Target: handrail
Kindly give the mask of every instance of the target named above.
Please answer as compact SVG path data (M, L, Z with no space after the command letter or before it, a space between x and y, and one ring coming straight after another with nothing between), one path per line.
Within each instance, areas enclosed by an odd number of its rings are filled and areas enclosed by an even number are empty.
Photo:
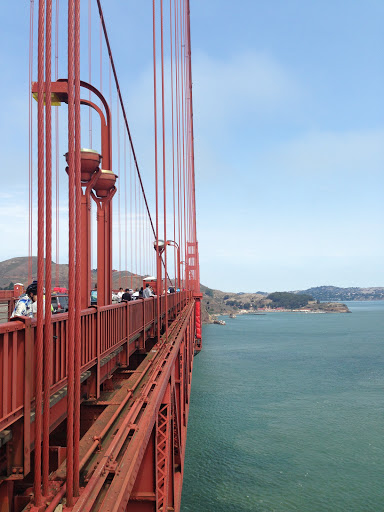
M82 311L80 340L81 346L81 371L90 370L95 367L101 368L103 358L108 357L117 349L126 345L128 355L136 349L134 338L139 336L143 348L147 338L154 335L156 321L156 303L158 297L98 307L91 307ZM0 431L4 430L24 415L25 397L23 391L27 387L32 400L34 395L34 379L33 362L37 320L22 317L0 325ZM66 386L66 368L68 313L61 313L52 316L52 359L51 394L56 393ZM185 291L169 295L168 301L169 315L176 315L192 297L191 292ZM161 319L165 318L165 300L161 297ZM26 343L26 325L30 339L30 347ZM100 337L100 346L98 351L97 344L98 337ZM118 353L113 357L118 361Z

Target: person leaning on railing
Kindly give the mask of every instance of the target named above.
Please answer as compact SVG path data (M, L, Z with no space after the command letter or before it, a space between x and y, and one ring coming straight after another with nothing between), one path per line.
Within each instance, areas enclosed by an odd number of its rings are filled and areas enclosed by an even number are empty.
M125 289L125 291L122 296L122 302L126 302L131 301L131 294L129 289L127 289L129 288Z
M37 281L35 281L27 287L25 294L21 295L17 302L13 312L10 318L21 316L25 316L33 318L33 307L32 309L33 304L37 299Z
M145 289L143 291L143 298L148 298L154 295L151 289L149 284L147 282Z

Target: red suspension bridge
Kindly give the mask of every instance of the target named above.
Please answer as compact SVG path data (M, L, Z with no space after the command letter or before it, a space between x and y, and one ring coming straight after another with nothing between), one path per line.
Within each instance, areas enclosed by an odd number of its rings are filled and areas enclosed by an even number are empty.
M153 84L154 142L147 152L153 152L151 202L144 187L144 176L140 170L117 73L123 62L115 63L100 0L78 1L41 0L30 3L29 100L29 282L37 277L37 313L35 317L16 317L0 325L0 512L73 510L78 511L178 511L180 506L193 360L194 354L201 349L201 329L198 246L196 232L190 17L189 0L153 0ZM58 272L52 273L52 258L59 262L62 243L68 248L68 313L52 314L49 294L54 285L60 286ZM156 296L112 304L114 262L118 260L119 287L134 287L145 276L152 284ZM95 265L97 269L97 306L91 304ZM37 274L33 274L32 259L37 234ZM37 146L37 166L33 161Z

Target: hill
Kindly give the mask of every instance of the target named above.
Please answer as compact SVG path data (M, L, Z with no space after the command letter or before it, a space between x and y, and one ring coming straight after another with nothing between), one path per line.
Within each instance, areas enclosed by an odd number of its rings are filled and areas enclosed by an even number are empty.
M28 257L16 257L0 262L0 289L8 288L12 284L12 289L14 283L20 282L27 286L28 284ZM142 285L142 280L144 276L134 274L128 271L113 271L112 277L113 281L113 288L117 290L120 286L124 287L135 288ZM53 261L51 265L52 271L52 280L53 286L55 286L56 270L58 274L58 286L68 287L68 264L57 264ZM37 273L37 257L32 257L32 279L36 279ZM94 269L92 272L92 282L96 284L97 278L97 273Z
M208 323L212 322L215 316L220 315L252 313L268 310L304 310L317 313L333 312L338 313L349 312L349 309L343 304L331 302L321 303L309 293L298 295L298 292L276 292L272 294L260 293L238 293L224 292L201 285L201 290L203 293L203 322Z
M203 322L206 323L212 320L212 315L236 313L240 311L255 311L271 306L272 302L266 292L244 293L223 292L201 285L201 290L203 294L203 303L202 314ZM359 300L384 300L384 287L359 288L355 287L347 288L340 288L332 286L321 286L302 290L298 290L290 293L313 296L314 301L326 301L324 302ZM24 286L28 284L28 257L17 257L0 262L0 289L8 288L11 283L22 282ZM143 276L134 274L128 271L113 271L113 288L117 290L118 286L135 288L141 285ZM68 264L57 264L52 261L52 281L55 285L56 269L58 274L58 285L67 287L68 283ZM35 280L37 273L37 257L32 257L32 275ZM313 309L327 310L325 305L316 308L312 305ZM96 282L97 274L93 269L93 282ZM336 310L336 306L331 306Z
M331 286L322 286L306 289L308 290L297 291L294 293L312 295L316 300L325 301L349 301L380 300L384 300L384 287L379 287L361 288L357 287L343 288Z

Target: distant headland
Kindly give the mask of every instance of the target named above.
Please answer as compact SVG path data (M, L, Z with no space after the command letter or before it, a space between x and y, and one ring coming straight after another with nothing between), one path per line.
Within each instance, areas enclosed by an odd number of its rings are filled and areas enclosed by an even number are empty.
M310 313L350 313L349 307L339 301L374 300L384 300L384 287L359 288L355 287L349 288L342 288L331 286L314 287L306 290L300 290L288 292L275 292L270 294L265 292L245 293L234 293L215 290L202 285L201 289L203 293L203 322L211 324L217 315L228 315L249 314L284 311Z

